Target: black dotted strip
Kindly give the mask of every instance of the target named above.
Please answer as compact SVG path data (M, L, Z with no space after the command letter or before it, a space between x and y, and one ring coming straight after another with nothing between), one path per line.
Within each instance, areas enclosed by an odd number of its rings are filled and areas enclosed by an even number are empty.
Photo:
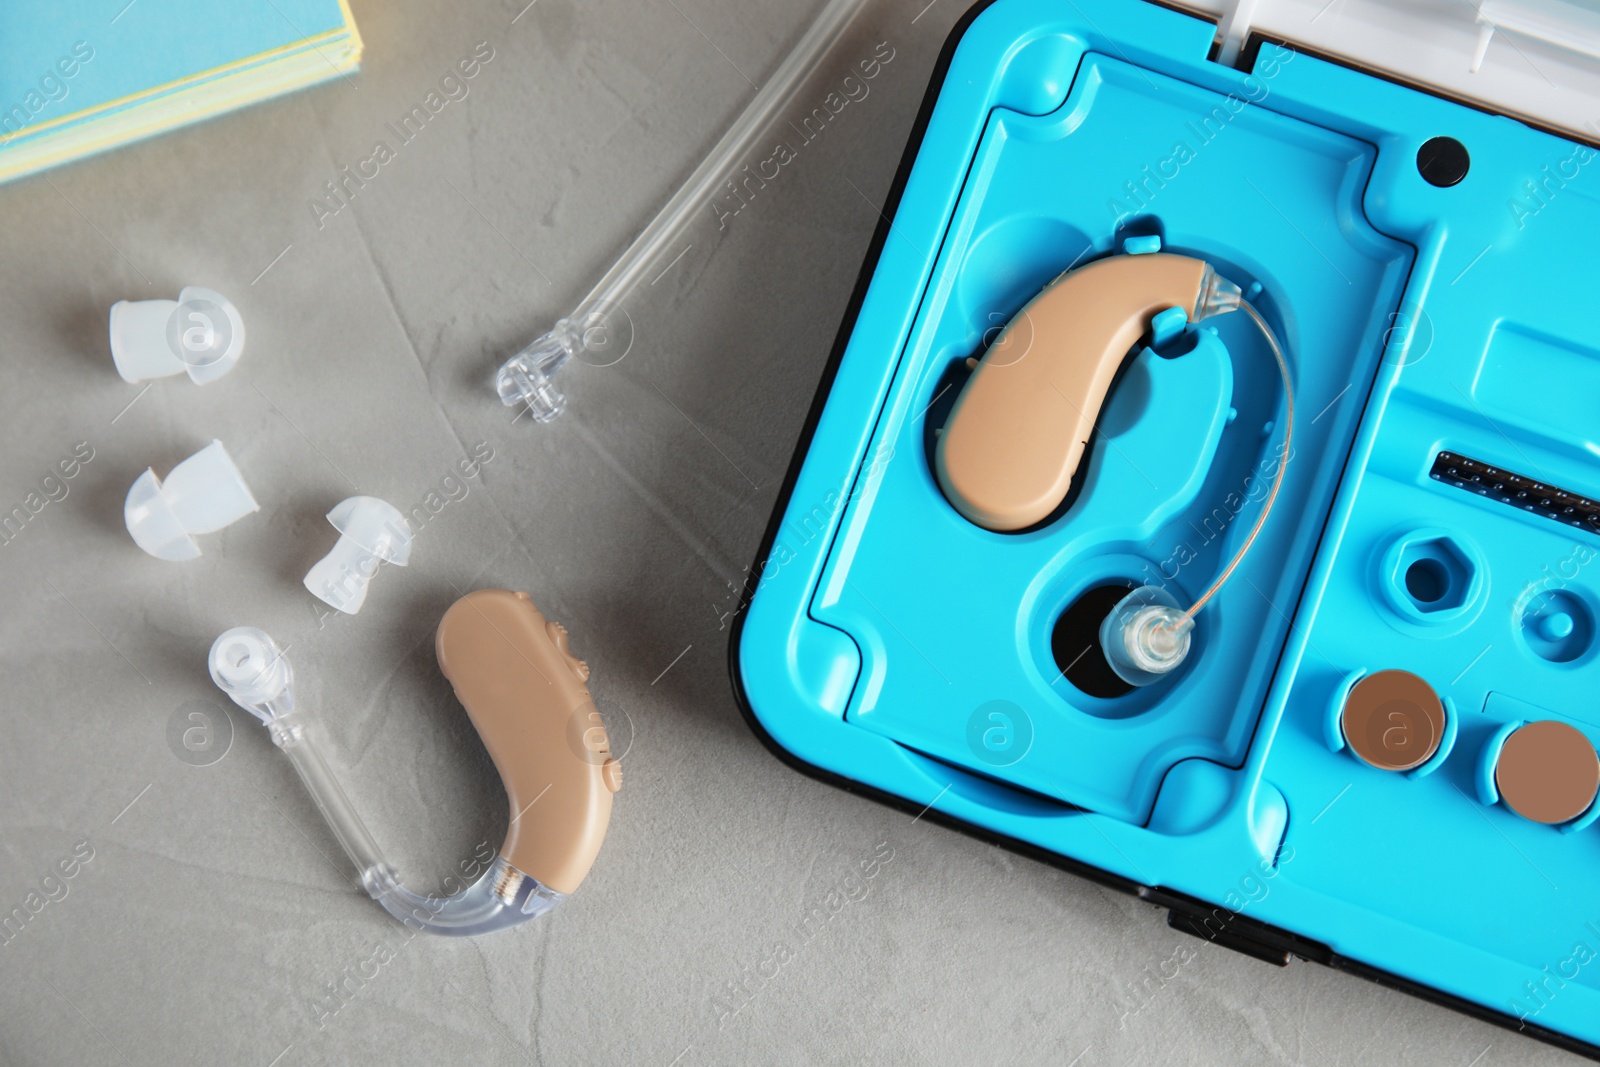
M1483 496L1539 516L1600 535L1600 502L1490 465L1449 451L1441 451L1437 455L1429 473L1433 479Z

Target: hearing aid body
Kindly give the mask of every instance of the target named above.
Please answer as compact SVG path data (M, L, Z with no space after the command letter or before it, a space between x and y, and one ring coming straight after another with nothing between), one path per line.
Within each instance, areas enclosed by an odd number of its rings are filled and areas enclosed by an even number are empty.
M569 651L566 630L544 618L525 593L481 589L458 600L441 619L436 638L437 661L469 715L502 778L512 814L500 855L514 868L561 893L572 893L587 874L601 846L610 816L613 794L621 785L620 763L612 757L605 729L586 688L589 668Z
M1201 318L1219 283L1226 285L1204 261L1178 254L1116 255L1061 274L1011 320L988 349L956 401L938 441L935 466L939 484L954 507L974 524L999 532L1022 530L1045 519L1065 498L1116 374L1154 315L1173 306L1185 309L1192 321Z

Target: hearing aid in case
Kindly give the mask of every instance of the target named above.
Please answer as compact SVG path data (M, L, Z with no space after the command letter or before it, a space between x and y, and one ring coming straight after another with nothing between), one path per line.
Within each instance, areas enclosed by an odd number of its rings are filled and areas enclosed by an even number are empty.
M1261 11L1217 24L1191 6L1116 0L1085 6L999 0L950 39L880 220L752 571L763 570L730 643L734 687L750 725L786 762L1148 896L1152 886L1185 904L1169 918L1185 928L1239 908L1241 869L1278 879L1233 948L1282 964L1297 938L1346 968L1566 1048L1600 1055L1600 985L1570 976L1600 881L1600 716L1594 699L1600 659L1600 347L1583 269L1600 208L1591 198L1527 199L1540 213L1506 242L1505 190L1553 162L1594 158L1584 130L1507 119L1525 103L1512 91L1474 107L1439 92L1401 14L1370 23L1402 64L1381 72L1329 38L1274 44ZM1241 289L1237 315L1205 318L1202 260ZM1293 424L1268 342L1244 321L1247 300L1273 327L1293 373ZM1241 563L1226 573L1275 491L1271 513Z
M1002 329L958 398L937 445L936 464L939 483L955 508L975 524L1001 533L1027 528L1045 519L1065 497L1116 374L1154 315L1170 307L1184 308L1194 322L1224 309L1218 303L1230 294L1236 303L1240 291L1215 273L1209 264L1190 257L1160 253L1112 256L1058 276Z
M938 482L955 509L976 525L995 532L1017 532L1041 523L1065 500L1111 387L1134 345L1167 310L1178 309L1193 323L1237 309L1247 312L1271 348L1285 387L1284 455L1254 527L1214 583L1185 611L1163 587L1147 585L1133 589L1104 620L1098 635L1108 663L1121 679L1136 687L1152 684L1174 671L1189 654L1194 615L1220 589L1251 547L1273 506L1287 468L1293 431L1293 384L1281 343L1240 289L1203 260L1173 253L1143 252L1113 256L1061 273L1003 328L958 396L937 443L935 465Z
M537 917L575 891L589 872L603 842L615 792L621 787L621 765L611 754L606 732L587 690L588 667L571 653L565 629L543 617L526 593L489 589L468 593L447 610L436 632L436 657L500 773L511 809L505 842L484 876L466 890L448 897L422 896L404 887L325 761L313 730L294 704L292 666L267 633L241 626L221 634L212 645L208 662L213 680L236 703L266 724L275 744L286 753L359 874L365 891L395 917L416 928L456 937L486 933Z

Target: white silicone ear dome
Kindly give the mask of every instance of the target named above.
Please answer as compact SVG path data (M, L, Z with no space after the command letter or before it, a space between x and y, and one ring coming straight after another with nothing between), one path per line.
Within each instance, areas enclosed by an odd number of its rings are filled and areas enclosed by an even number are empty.
M149 555L168 561L183 561L198 557L202 553L193 535L219 530L260 508L238 469L220 441L216 440L173 468L163 483L149 468L132 484L125 500L124 521L134 542Z
M340 538L330 553L312 567L305 577L304 585L313 595L345 614L356 614L363 606L369 582L382 562L403 566L408 564L412 535L404 515L391 504L376 497L356 496L342 501L327 514L328 521L340 532Z
M191 285L182 289L178 300L121 301L112 306L109 325L110 345L116 370L125 381L138 382L185 372L195 384L206 384L223 376L238 362L244 346L245 334L243 322L234 304L216 291Z

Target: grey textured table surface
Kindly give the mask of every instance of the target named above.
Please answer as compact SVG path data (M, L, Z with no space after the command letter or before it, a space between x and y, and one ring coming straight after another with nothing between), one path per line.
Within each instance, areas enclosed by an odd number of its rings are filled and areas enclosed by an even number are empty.
M725 621L760 538L940 45L962 10L957 0L880 0L842 48L841 65L887 40L895 58L814 146L720 232L710 218L634 311L634 346L616 366L565 371L572 408L551 426L515 425L487 390L494 365L575 302L718 135L812 14L812 2L355 2L367 56L359 75L4 188L0 299L0 492L18 504L81 442L94 456L0 553L4 744L0 744L0 910L46 901L0 948L0 1063L293 1065L349 1062L542 1064L1381 1063L1476 1065L1571 1062L1561 1052L1310 963L1280 970L1176 934L1149 905L810 780L774 760L741 721L727 681ZM211 637L247 620L286 642L354 798L403 871L435 887L473 853L499 844L508 817L496 775L432 660L432 627L459 591L493 585L523 589L571 629L628 770L605 849L583 890L549 918L480 940L411 937L364 896L291 770L253 719L222 709L204 668ZM234 374L204 389L170 378L143 391L115 377L105 342L106 309L118 298L171 297L186 283L230 293L246 318L250 345ZM263 505L182 565L147 558L127 540L119 505L140 470L167 468L216 436L225 441ZM322 514L355 491L440 509L420 531L409 569L385 568L360 616L323 618L299 579L334 540ZM335 215L319 219L310 202L482 41L494 56L448 106ZM233 736L216 762L182 761L168 731L207 706ZM457 460L485 445L494 455L474 480L452 479ZM73 879L45 879L76 853Z

